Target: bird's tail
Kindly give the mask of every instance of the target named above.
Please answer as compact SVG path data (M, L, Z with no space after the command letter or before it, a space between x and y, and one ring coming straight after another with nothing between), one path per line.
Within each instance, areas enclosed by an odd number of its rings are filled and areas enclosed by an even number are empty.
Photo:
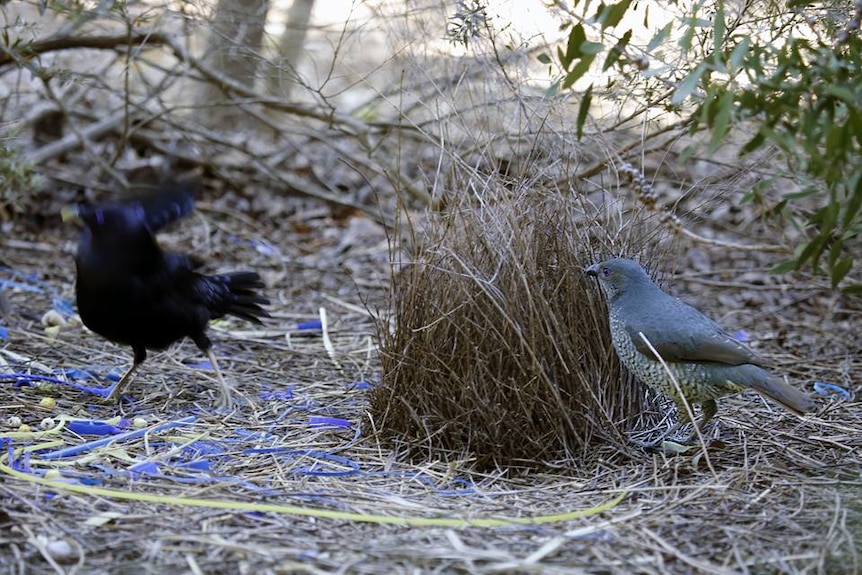
M812 411L816 406L814 400L809 396L786 383L779 377L755 366L751 366L759 372L750 381L750 386L755 390L793 412L799 415Z
M211 276L204 276L205 281L210 286L207 306L211 313L211 319L216 319L229 314L258 324L262 323L260 318L270 317L268 312L261 306L269 304L269 300L259 294L259 290L265 287L258 273L252 272L235 272Z

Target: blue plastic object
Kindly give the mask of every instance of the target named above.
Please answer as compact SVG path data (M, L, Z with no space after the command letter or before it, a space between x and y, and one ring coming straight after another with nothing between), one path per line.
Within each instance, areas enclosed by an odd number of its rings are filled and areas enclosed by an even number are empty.
M351 421L344 419L331 417L317 416L313 416L309 418L309 427L326 427L349 428L351 427Z
M843 387L833 383L819 381L815 381L813 387L816 392L821 395L840 395L845 400L849 400L851 397L851 393Z

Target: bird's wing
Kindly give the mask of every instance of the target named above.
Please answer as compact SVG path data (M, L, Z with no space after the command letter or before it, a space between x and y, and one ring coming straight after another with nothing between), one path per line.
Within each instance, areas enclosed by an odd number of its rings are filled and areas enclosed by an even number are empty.
M154 232L173 222L178 220L190 214L194 209L194 196L199 184L192 182L173 182L165 185L160 191L141 197L135 202L142 207L145 224L150 231Z
M644 313L639 315L640 319L627 322L626 329L638 351L649 356L654 355L640 336L641 332L665 361L678 362L712 362L736 365L748 363L758 365L765 365L765 360L754 351L725 332L714 322L695 309L674 299L679 306L674 305L672 310L665 310L661 315Z

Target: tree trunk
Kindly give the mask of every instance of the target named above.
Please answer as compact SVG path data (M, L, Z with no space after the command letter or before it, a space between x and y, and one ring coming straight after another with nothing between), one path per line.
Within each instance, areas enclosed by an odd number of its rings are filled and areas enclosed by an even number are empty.
M204 62L218 73L250 87L254 87L258 65L261 60L261 48L265 23L269 4L268 0L219 0L208 39ZM245 115L239 107L232 103L232 95L227 93L220 87L208 82L199 90L197 98L197 118L203 124L212 129L228 128L233 125Z
M289 100L292 87L296 82L298 65L303 49L314 4L314 0L294 0L287 14L284 30L279 41L278 55L274 59L275 66L272 71L267 77L267 89L269 94L276 96L285 100Z

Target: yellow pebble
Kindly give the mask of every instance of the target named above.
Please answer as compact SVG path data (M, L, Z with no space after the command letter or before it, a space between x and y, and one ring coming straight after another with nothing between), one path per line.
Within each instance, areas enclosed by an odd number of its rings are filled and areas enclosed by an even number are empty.
M56 401L54 398L50 397L43 397L40 402L40 406L50 409L54 408L56 405Z
M18 431L22 433L31 432L31 427L27 424L21 424L18 429Z
M63 478L62 474L59 470L55 469L50 469L45 472L44 477L45 479L49 479L54 480Z
M147 427L148 423L146 419L140 417L136 417L135 419L134 417L132 424L133 428L137 429L141 429L142 428Z

